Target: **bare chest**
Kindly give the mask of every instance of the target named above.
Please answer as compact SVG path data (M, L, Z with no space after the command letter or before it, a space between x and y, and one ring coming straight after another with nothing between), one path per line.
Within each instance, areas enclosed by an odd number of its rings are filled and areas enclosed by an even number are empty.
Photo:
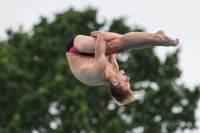
M67 57L70 68L74 76L81 82L88 85L93 86L103 85L105 84L103 76L103 73L100 71L95 71L94 68L95 62L95 58L93 57L87 56L83 56L70 53L67 53Z

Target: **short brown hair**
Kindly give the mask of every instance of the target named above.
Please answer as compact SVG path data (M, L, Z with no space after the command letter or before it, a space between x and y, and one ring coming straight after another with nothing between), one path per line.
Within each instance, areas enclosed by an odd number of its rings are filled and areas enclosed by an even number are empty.
M115 86L111 84L110 83L110 88L111 94L115 100L121 104L127 104L134 101L134 94L133 96L134 92L130 90L122 90L119 85Z

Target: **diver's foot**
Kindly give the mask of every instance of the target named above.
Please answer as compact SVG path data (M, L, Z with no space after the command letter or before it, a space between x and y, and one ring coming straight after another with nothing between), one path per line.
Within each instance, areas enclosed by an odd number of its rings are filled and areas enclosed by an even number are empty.
M155 33L157 39L157 43L161 45L162 46L177 46L179 43L179 39L175 39L175 40L167 36L163 30L158 31L156 34Z

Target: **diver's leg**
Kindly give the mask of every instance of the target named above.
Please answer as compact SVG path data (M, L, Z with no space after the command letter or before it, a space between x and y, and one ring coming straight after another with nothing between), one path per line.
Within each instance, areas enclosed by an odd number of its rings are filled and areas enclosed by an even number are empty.
M93 36L91 36L79 35L75 38L74 43L74 45L77 50L82 53L95 53L95 52L96 36L91 37ZM110 39L120 38L118 37L123 36L121 35L116 33L106 32L105 31L106 38L112 38ZM106 51L107 49L109 53L109 51L110 47L106 44ZM109 55L108 53L107 55Z
M75 38L74 43L74 45L77 50L82 53L94 53L95 51L95 47L96 39L90 36L80 35L79 35Z
M133 49L144 48L156 46L174 46L178 45L179 41L178 39L174 40L168 37L164 32L164 31L161 30L156 33L138 32L131 32L127 33L122 36L120 36L117 38L108 42L107 43L108 46L107 51L111 53L119 53L131 50ZM98 31L95 31L93 32L92 33L94 37L96 33L98 36Z

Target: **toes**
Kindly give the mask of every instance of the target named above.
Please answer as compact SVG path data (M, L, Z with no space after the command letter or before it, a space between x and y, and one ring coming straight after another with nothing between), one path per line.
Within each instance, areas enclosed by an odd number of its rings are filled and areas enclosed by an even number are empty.
M179 43L179 39L176 39L175 41L175 45L178 45Z
M176 39L176 43L178 46L179 42L179 39Z

